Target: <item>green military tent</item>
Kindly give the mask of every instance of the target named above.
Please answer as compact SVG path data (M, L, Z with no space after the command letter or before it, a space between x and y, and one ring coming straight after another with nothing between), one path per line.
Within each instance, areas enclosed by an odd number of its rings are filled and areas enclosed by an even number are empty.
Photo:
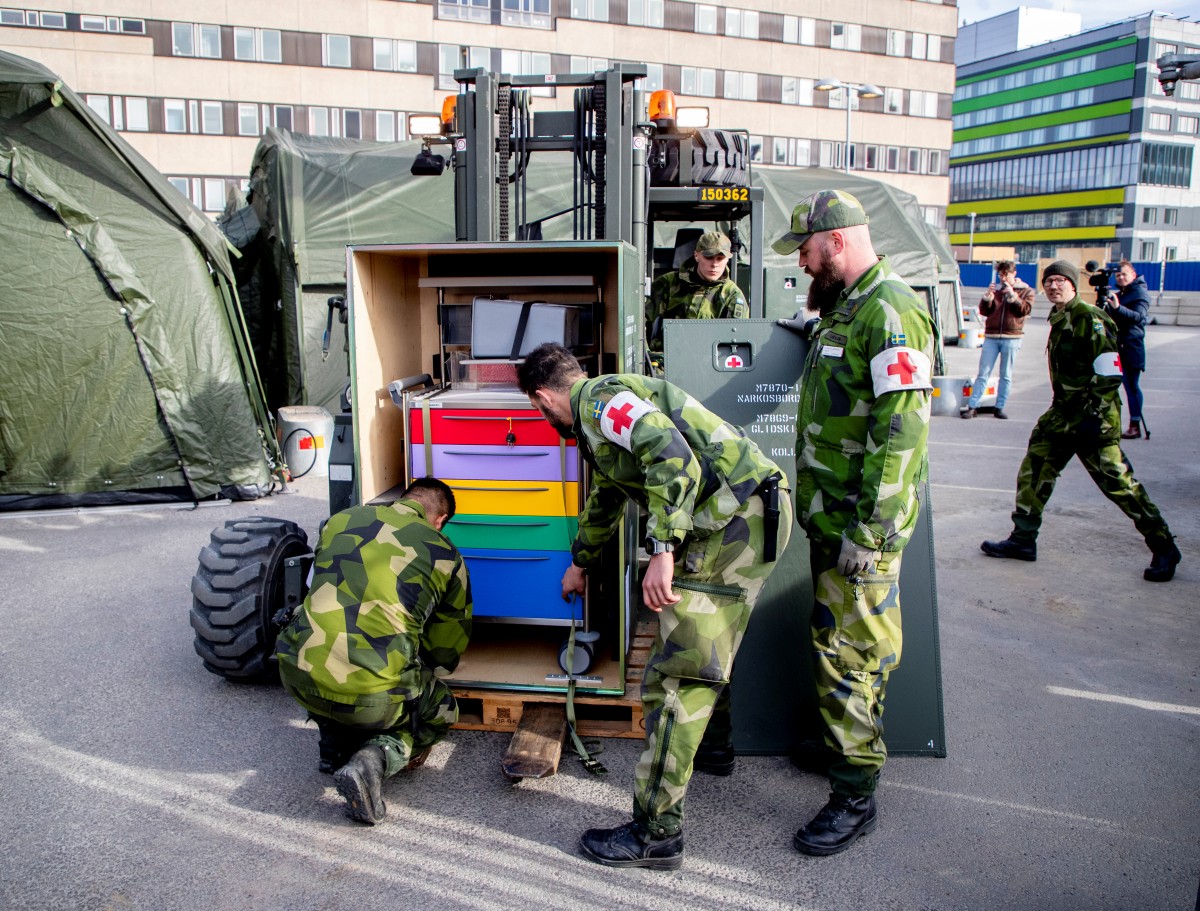
M55 76L38 63L0 52L0 275L0 510L225 497L252 498L268 493L277 451L236 300L227 244L218 229Z
M329 333L329 299L345 293L346 246L379 243L430 243L454 241L454 180L449 168L440 176L413 176L409 169L421 146L421 142L379 143L347 139L307 137L271 128L259 143L251 168L249 206L220 221L231 242L245 254L237 267L240 293L271 406L308 404L339 410L338 398L348 376L344 334L335 318ZM809 192L828 187L846 188L860 197L870 213L876 249L889 255L894 266L917 290L940 321L946 338L957 340L958 298L957 267L946 237L924 222L915 197L869 176L820 169L760 166L753 169L753 183L765 188L767 240L785 229L794 203ZM547 153L533 163L524 208L545 240L569 239L573 219L557 216L572 206L572 168L567 153ZM767 316L791 315L808 280L796 268L794 258L777 257L765 247L765 300ZM787 277L797 278L795 287L784 288ZM672 244L673 239L657 237L656 244Z

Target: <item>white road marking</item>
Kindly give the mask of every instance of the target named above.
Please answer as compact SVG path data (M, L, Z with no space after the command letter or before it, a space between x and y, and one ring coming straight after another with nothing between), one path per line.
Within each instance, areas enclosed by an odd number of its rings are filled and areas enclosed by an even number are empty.
M1148 710L1193 715L1200 715L1200 707L1158 702L1108 694L1091 692L1054 686L1048 686L1047 691L1052 694L1127 705Z

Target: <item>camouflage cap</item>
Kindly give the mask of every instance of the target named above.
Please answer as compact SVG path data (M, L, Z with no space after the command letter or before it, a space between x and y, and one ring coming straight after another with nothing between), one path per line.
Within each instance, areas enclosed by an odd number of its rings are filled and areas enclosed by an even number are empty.
M793 210L791 218L790 229L772 244L772 249L780 255L790 255L806 242L812 234L842 228L868 224L869 219L861 203L849 192L834 190L824 190L812 194L799 202Z
M729 238L721 232L717 231L705 232L697 241L694 253L710 256L724 255L729 257L731 250L731 244Z

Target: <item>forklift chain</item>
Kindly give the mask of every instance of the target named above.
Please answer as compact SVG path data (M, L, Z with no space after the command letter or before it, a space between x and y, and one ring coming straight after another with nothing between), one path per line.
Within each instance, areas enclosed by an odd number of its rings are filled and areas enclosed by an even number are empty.
M498 88L497 107L498 123L497 153L498 157L497 198L498 239L505 241L509 239L509 195L510 191L509 172L511 157L512 111L512 86L503 85Z
M595 167L594 172L596 187L595 218L595 238L606 239L606 153L605 155L607 118L606 109L606 89L604 83L598 83L594 90L595 142Z

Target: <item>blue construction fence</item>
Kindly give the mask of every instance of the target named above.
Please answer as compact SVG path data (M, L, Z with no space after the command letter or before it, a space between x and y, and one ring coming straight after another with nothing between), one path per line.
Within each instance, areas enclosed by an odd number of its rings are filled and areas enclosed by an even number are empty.
M1166 269L1162 288L1163 292L1200 292L1200 261L1170 261L1165 264ZM986 287L995 279L992 264L980 263L960 263L960 280L963 287L976 288ZM1150 292L1158 292L1160 278L1164 264L1160 262L1134 262L1133 267L1144 278ZM1037 288L1037 265L1032 263L1017 263L1018 278Z

